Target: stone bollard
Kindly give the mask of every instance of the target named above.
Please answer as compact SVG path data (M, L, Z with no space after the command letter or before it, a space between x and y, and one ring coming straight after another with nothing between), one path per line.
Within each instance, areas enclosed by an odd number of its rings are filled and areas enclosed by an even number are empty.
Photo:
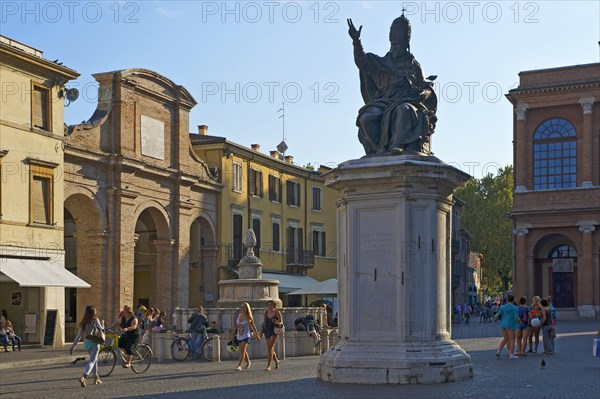
M151 346L153 353L154 360L158 362L163 362L171 358L171 354L170 349L171 345L174 340L174 335L172 331L165 332L155 332L151 334L152 341Z
M215 362L220 362L221 360L221 342L220 337L217 333L211 337L213 350L212 353L212 361Z

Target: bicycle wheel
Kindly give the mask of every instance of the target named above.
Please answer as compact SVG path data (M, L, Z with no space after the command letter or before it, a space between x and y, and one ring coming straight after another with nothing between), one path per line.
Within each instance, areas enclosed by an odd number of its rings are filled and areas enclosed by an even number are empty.
M147 345L143 344L137 346L134 350L134 354L132 359L131 366L132 370L137 374L141 374L148 370L152 362L152 358L153 356L151 348Z
M207 339L207 340L203 342L200 352L201 352L204 359L208 361L213 361L214 352L213 341L212 339Z
M114 370L116 364L117 356L115 352L112 348L108 347L104 347L98 354L98 363L97 365L98 369L98 373L100 377L106 377L112 374Z
M180 337L172 343L171 348L171 352L173 359L177 361L181 361L185 360L189 357L190 353L190 348L187 339Z

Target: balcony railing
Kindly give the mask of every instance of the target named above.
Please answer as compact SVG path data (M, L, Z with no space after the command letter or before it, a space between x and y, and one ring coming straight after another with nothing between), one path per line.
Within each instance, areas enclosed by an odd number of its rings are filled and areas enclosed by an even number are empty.
M223 245L226 249L228 264L231 267L237 267L240 261L244 255L244 247L242 243L230 243Z
M307 270L314 267L314 260L315 256L313 251L305 250L301 248L294 247L293 245L289 245L286 250L286 264L288 272L302 274L306 274Z

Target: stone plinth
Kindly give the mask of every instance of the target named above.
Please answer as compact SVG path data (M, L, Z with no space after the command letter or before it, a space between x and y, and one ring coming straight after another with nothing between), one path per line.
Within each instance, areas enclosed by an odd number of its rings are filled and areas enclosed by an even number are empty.
M435 383L463 380L472 376L471 358L451 338L451 241L452 193L455 188L464 184L470 176L432 156L400 155L396 156L368 157L343 163L326 176L326 184L340 191L337 203L338 219L339 342L321 356L317 377L326 381L344 383L387 384Z

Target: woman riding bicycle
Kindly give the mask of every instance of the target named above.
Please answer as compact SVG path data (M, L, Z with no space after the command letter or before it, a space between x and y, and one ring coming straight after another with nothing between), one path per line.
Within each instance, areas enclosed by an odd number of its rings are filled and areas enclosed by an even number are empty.
M137 318L133 315L131 307L125 304L123 310L121 319L116 321L112 327L121 326L118 348L124 348L126 352L124 367L125 368L131 367L131 361L133 354L132 348L138 345L140 338L139 324Z

